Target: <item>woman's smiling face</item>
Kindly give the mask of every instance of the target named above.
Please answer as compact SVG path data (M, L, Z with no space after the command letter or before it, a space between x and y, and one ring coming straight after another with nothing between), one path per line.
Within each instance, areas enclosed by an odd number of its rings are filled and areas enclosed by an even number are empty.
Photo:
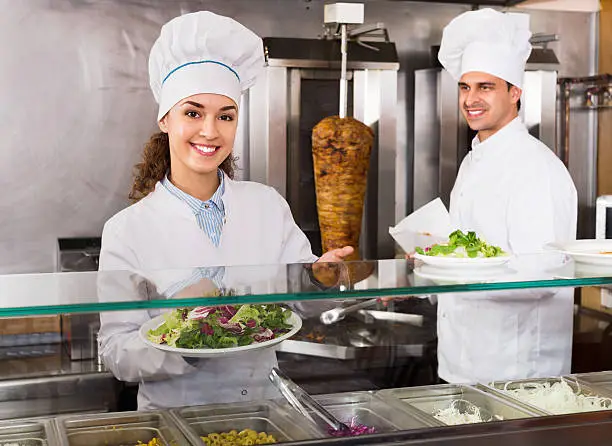
M218 168L221 164L232 152L237 128L238 108L234 101L226 96L215 94L204 93L188 97L178 102L159 122L159 126L162 131L168 134L169 139L172 177L177 179L184 176L216 174Z

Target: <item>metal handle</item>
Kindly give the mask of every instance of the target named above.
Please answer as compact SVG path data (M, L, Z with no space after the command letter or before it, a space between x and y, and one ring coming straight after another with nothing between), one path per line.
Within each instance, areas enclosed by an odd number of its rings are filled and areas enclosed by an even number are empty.
M555 34L544 34L538 33L536 34L535 34L531 37L530 42L533 46L545 45L549 43L559 41L559 36Z
M273 367L269 375L271 382L275 385L290 404L293 407L310 420L314 422L308 409L309 409L318 416L334 430L342 431L349 430L348 426L338 420L330 413L313 399L312 397L277 368Z
M375 305L378 301L377 297L373 299L369 299L347 307L343 308L336 308L323 312L320 316L320 321L326 325L330 325L343 319L347 314Z
M290 390L286 384L282 374L278 368L274 367L269 374L269 378L271 381L293 408L295 409L312 422L315 423L310 414L302 405L296 395Z
M341 69L340 92L339 118L346 118L347 108L348 83L347 80L347 24L341 24Z

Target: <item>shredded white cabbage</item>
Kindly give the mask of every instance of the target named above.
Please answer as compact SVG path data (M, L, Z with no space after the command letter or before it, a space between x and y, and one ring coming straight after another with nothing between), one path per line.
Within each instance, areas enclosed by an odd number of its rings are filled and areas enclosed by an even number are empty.
M477 406L470 402L462 399L452 400L450 405L446 408L437 411L432 415L440 421L448 425L457 425L464 424L481 423L487 421L482 418L480 410ZM463 411L457 407L458 403L465 405ZM502 418L498 416L495 418L501 420Z
M503 390L513 397L554 414L565 414L612 409L612 399L598 396L588 396L583 394L578 383L576 382L577 388L576 392L563 378L562 380L551 384L550 382L540 383L519 383L517 388L510 389L511 382L506 383Z

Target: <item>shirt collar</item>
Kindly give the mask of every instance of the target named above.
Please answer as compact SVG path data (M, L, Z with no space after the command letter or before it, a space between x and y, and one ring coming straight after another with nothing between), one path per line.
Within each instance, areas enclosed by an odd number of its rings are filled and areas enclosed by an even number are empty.
M472 149L471 156L473 160L478 161L487 153L491 153L491 148L501 146L502 142L509 141L509 135L513 132L526 129L520 117L517 117L484 141L482 143L476 135L472 141Z
M199 213L208 205L214 204L217 208L223 212L224 210L223 196L225 191L225 175L219 168L217 171L220 182L218 187L210 199L206 201L200 200L188 194L177 187L168 179L168 174L165 175L161 182L165 189L169 191L170 193L184 202L191 208L194 213Z

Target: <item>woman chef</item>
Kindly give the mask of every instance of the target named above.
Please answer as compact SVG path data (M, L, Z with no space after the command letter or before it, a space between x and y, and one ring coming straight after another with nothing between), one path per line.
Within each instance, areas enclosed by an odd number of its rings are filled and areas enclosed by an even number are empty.
M451 196L450 213L452 223L463 230L472 230L489 242L515 254L527 254L541 251L546 244L574 239L576 235L577 207L576 189L566 168L550 149L530 135L517 113L525 65L531 50L528 15L522 14L506 14L489 9L463 13L445 28L439 54L439 61L459 83L461 110L470 127L478 132L472 143L472 149L462 162ZM438 300L439 376L450 382L483 382L542 376L559 376L570 372L573 289L538 290L440 295Z
M308 240L295 224L287 203L273 188L256 183L233 181L233 150L241 94L253 85L264 66L262 41L258 36L232 19L207 12L198 12L178 17L165 24L150 53L149 66L150 86L159 105L158 122L161 133L154 135L145 147L142 163L138 165L131 197L141 200L111 218L104 227L99 270L145 271L210 266L284 264L316 261ZM146 311L101 314L100 352L105 364L119 380L139 382L138 409L257 399L273 395L267 376L276 359L274 349L267 349L234 357L186 362L181 356L166 353L147 347L138 337L138 328L151 317ZM319 260L326 262L339 261L352 252L351 247L326 252Z

